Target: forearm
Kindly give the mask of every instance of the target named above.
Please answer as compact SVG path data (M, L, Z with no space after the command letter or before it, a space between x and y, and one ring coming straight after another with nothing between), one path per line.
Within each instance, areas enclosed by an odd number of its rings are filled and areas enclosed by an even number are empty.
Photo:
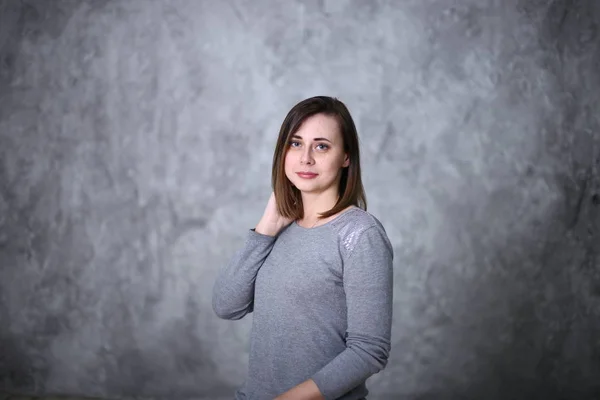
M284 393L276 397L275 400L325 400L325 397L324 397L315 383L312 379L309 379L291 389Z
M238 250L226 266L220 270L213 286L212 301L213 309L217 316L224 319L239 319L251 311L254 295L254 285L257 273L272 249L275 239L249 230L243 249Z
M383 338L377 338L372 337L368 338L350 334L347 339L348 347L320 370L311 377L327 399L337 398L348 392L363 383L370 377L384 369L387 364L389 353L391 347L389 341Z

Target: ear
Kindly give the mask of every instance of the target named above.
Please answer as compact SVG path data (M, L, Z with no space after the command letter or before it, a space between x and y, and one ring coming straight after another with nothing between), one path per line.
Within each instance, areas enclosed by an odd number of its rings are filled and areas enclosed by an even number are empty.
M342 166L344 168L345 168L349 166L350 164L350 160L348 154L347 155L346 153L344 162Z

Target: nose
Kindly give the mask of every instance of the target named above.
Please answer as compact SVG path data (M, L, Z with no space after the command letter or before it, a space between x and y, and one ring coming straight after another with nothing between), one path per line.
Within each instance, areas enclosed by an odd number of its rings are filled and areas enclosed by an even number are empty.
M302 153L301 158L300 160L301 164L308 165L312 165L314 162L314 160L312 156L310 147L307 146L305 150Z

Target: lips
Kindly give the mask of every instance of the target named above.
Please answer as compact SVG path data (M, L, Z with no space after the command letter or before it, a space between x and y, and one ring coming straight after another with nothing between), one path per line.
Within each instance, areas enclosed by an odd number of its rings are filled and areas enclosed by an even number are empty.
M302 178L313 178L317 176L319 174L308 172L297 172L297 175L301 177Z

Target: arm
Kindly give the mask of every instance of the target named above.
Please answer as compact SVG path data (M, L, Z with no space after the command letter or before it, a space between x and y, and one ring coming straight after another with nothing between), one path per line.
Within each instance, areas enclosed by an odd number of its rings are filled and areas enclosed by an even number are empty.
M350 249L344 260L343 284L346 295L347 315L346 349L315 374L312 379L326 400L338 398L365 381L371 376L385 368L391 347L391 332L393 297L393 250L383 228L379 226L372 226L360 233L354 248Z
M276 397L274 400L326 400L313 380L309 379L284 393Z
M244 247L236 252L225 268L221 269L213 286L212 303L213 310L219 318L233 320L241 319L247 314L253 311L255 281L257 273L272 249L276 239L276 237L259 233L253 229L248 232Z

